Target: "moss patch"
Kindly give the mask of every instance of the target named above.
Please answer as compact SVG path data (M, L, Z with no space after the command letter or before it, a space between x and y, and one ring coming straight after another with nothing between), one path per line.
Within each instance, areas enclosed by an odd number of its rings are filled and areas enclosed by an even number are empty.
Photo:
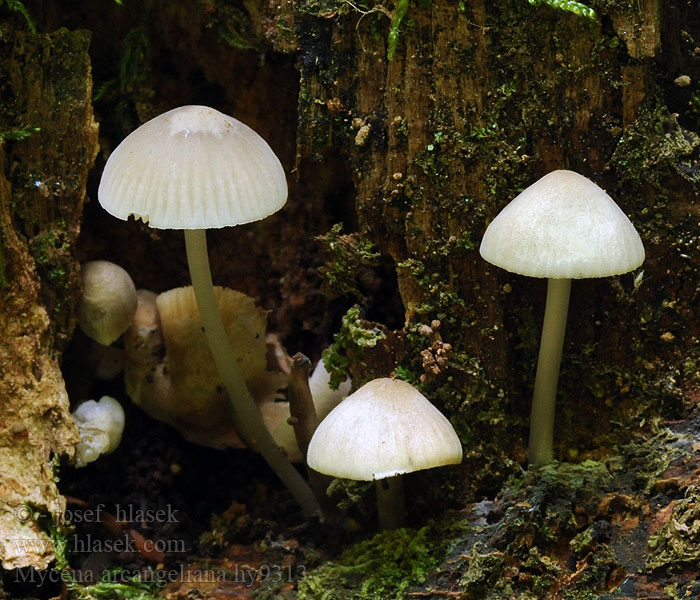
M685 567L696 567L700 560L700 491L694 487L690 487L687 492L686 496L673 504L670 516L659 532L652 536L649 541L650 553L646 563L647 568L671 567L677 569Z
M306 578L299 584L299 600L400 600L411 587L423 584L449 551L452 543L464 533L465 525L459 520L445 522L433 523L417 530L403 529L383 532L346 550L337 560L329 562L307 574Z
M360 305L355 305L349 309L343 317L340 331L335 334L333 343L323 352L322 358L325 366L330 376L329 385L332 389L337 389L339 385L348 375L351 359L359 360L365 349L373 347L387 335L379 328L360 318Z

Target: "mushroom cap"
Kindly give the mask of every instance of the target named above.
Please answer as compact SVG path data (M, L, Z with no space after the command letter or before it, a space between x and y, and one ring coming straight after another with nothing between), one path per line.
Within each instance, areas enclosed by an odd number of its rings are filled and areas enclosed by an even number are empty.
M114 398L104 395L98 402L91 400L85 401L74 411L73 416L79 431L80 441L76 448L75 463L78 468L96 460L101 454L108 454L116 450L120 443L125 424L125 414L119 402Z
M185 438L196 443L213 447L241 447L241 442L234 430L230 401L216 368L204 331L193 288L189 286L166 291L157 296L150 291L139 291L139 306L132 325L125 335L125 378L126 390L132 401L149 415L178 429ZM258 404L265 404L275 399L277 390L287 384L285 375L267 370L265 334L268 314L256 305L253 299L239 292L216 286L214 290L226 333L247 387ZM281 417L271 409L271 422L276 426Z
M321 473L347 479L370 481L444 465L461 463L462 457L462 446L450 422L419 392L408 383L387 378L380 378L367 383L345 399L319 424L308 447L307 460L309 467Z
M129 327L136 311L137 301L135 286L128 272L121 267L109 261L98 260L86 263L82 269L83 290L78 307L79 324L84 333L102 345L108 346L119 338Z
M352 383L350 377L341 382L336 390L330 388L330 376L322 359L318 361L309 379L309 386L318 420L322 421L328 414L335 407L350 393Z
M98 190L98 200L105 210L114 216L126 220L131 214L153 227L164 229L206 229L242 224L262 219L280 209L286 203L287 189L285 174L279 160L266 142L253 130L239 121L209 107L190 105L171 110L147 122L128 135L111 154L105 166Z
M523 191L500 212L487 228L480 246L481 256L490 263L515 273L536 277L568 279L604 277L629 272L642 264L645 254L641 239L631 222L613 200L598 186L587 178L569 170L557 170L546 175Z

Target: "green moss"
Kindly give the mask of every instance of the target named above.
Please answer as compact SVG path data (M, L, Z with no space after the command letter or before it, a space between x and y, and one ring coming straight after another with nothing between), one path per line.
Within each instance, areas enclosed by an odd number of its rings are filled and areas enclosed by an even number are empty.
M454 13L440 13L444 26L487 24L489 65L487 84L476 70L483 60L483 47L474 35L457 38L437 57L428 40L426 25L434 16L412 2L402 25L398 48L410 37L412 72L427 74L421 85L430 99L418 134L400 110L409 92L405 77L392 77L394 86L383 92L399 114L382 115L381 93L376 107L357 108L358 83L353 74L361 51L382 53L367 33L373 26L381 33L386 23L379 10L360 19L340 2L307 0L305 18L299 19L302 65L300 132L302 152L337 146L350 157L356 180L377 182L357 202L363 233L395 261L408 327L390 340L400 351L397 375L421 386L435 404L447 411L466 447L481 459L469 479L507 477L523 458L528 406L540 333L541 311L531 309L542 297L533 295L538 283L518 281L525 301L518 303L506 294L496 299L503 309L503 319L489 310L490 295L499 288L480 289L470 283L481 263L475 249L488 220L554 162L596 177L639 226L645 243L670 242L680 254L690 256L683 286L697 288L697 224L678 202L678 171L690 186L697 170L698 149L694 135L681 131L652 89L636 123L626 126L616 100L621 92L625 46L610 28L589 17L589 4L601 15L610 10L637 10L634 1L570 3L535 10L524 1L487 3L483 15L474 14L468 3L457 4ZM629 426L643 424L645 413L677 415L684 385L700 355L696 347L680 378L666 360L672 345L657 340L672 326L677 339L695 326L679 317L693 311L664 308L644 292L666 280L659 261L645 268L647 282L630 301L631 277L601 284L594 296L611 296L609 285L620 291L618 305L601 308L592 301L580 314L573 314L557 415L560 440L570 440L561 456L576 459L582 450L599 457L616 443L609 430L629 440ZM417 333L418 326L441 320L440 340L453 346L447 366L436 375L427 372L424 356L430 354L433 341ZM350 123L327 114L325 100L336 94L350 116L373 119L369 143L356 148ZM592 82L594 88L611 89L614 95L592 111L586 137L582 139L579 109ZM480 107L458 102L432 85L460 90L462 76L475 82ZM388 150L387 165L395 154L409 158L399 178L378 174L376 160ZM630 352L627 364L614 365L600 352L617 345L608 336L617 331ZM356 28L360 39L346 56L346 47L335 43L334 33ZM680 238L672 242L668 215L684 215ZM541 79L532 57L546 57L547 79ZM587 426L588 413L604 415L603 427ZM580 408L585 401L601 401L601 413ZM355 4L363 11L376 10L377 2ZM418 152L414 148L424 128L427 133ZM414 31L407 27L410 17L422 26ZM635 356L660 357L653 365ZM602 323L587 323L593 310ZM668 302L678 297L677 290L668 290ZM497 322L486 322L486 314L493 314ZM558 9L579 11L578 17ZM494 356L497 367L485 362ZM599 345L585 346L593 338Z
M387 41L387 60L393 60L396 50L401 25L408 11L409 5L409 0L397 0L397 2L391 17L391 21Z
M426 260L411 258L397 263L396 267L400 277L411 280L418 289L411 295L419 297L419 302L412 306L406 306L406 310L411 322L415 324L417 316L422 321L430 322L431 317L439 320L447 326L459 324L464 315L466 306L453 282L443 276L447 269L450 257L460 244L468 243L468 235L460 240L456 238L445 240L436 239L428 242ZM415 294L419 290L421 294Z
M611 573L621 568L616 544L611 542L611 521L644 514L652 486L670 463L692 452L692 440L664 429L649 439L638 438L620 449L620 453L603 461L588 460L579 464L554 463L511 479L493 504L486 502L475 505L473 511L478 515L489 514L491 519L468 519L473 524L466 538L456 543L453 551L444 563L450 571L445 580L458 577L460 597L470 600L487 600L505 598L537 599L556 596L571 600L599 597L600 592L609 590ZM690 525L694 517L680 509L684 522ZM620 499L619 506L610 501L616 498ZM692 539L688 539L688 550L692 548ZM567 543L569 550L562 550Z
M88 577L70 568L70 559L69 528L64 526L56 527L52 524L48 528L48 532L55 555L55 562L53 568L59 575L60 580L64 585L70 596L71 600L157 600L159 590L163 584L155 575L151 581L144 580L144 575L133 575L120 568L105 570L101 573L99 581L93 581L93 576ZM76 575L84 577L82 581Z
M330 375L329 386L333 389L337 389L339 385L347 376L352 356L354 360L359 360L363 352L366 348L374 347L378 342L386 337L386 333L375 327L368 327L367 323L360 318L360 305L355 305L349 309L343 318L340 330L335 334L333 343L323 352L322 359Z
M53 286L60 286L67 272L72 271L73 258L66 228L66 222L59 219L51 229L47 229L32 238L30 242L30 251L34 257L37 265Z
M358 233L348 234L342 234L343 223L336 223L327 234L316 237L322 245L322 253L326 255L325 264L318 269L324 277L327 285L326 296L333 297L348 294L355 296L358 300L362 298L362 294L357 286L357 278L362 268L378 266L380 257L373 244Z
M26 125L20 127L7 130L0 132L0 141L21 141L41 131L40 127Z
M383 532L346 550L338 559L309 572L306 577L299 585L299 600L400 600L411 587L423 584L449 551L453 542L465 535L466 527L460 519L449 522L432 523L418 530L404 529Z
M393 374L395 378L404 381L411 384L411 385L418 386L420 381L419 377L416 373L401 365L397 365L395 369Z
M676 417L682 415L684 396L682 386L684 378L677 370L664 362L650 363L646 357L644 342L638 339L628 340L628 346L633 359L623 364L615 364L597 356L597 347L593 344L584 344L574 352L566 355L562 364L560 394L565 398L584 393L595 404L598 420L605 414L610 426L606 431L596 427L594 422L589 422L580 405L563 403L557 417L559 433L556 442L564 448L559 456L573 460L581 452L590 452L610 444L610 439L625 437L632 424L642 425L661 411L667 416ZM688 365L696 363L689 357Z
M650 537L649 542L650 553L645 564L650 569L665 567L680 569L686 566L695 567L700 561L700 491L695 486L691 486L684 498L675 502L669 518L658 533Z
M249 14L240 6L235 3L223 2L215 2L215 9L210 18L210 22L204 27L214 27L222 41L234 48L242 50L252 49L256 47L256 43L254 39L253 28Z
M144 581L141 577L131 575L120 569L114 569L104 573L102 581L89 585L74 585L71 589L71 596L76 600L156 600L160 597L159 593L162 583L155 581Z
M595 20L597 16L594 10L586 5L575 0L527 0L532 5L536 5L542 3L544 3L552 7L584 17L588 19Z
M640 109L638 117L632 125L626 128L624 133L620 139L610 163L616 170L618 177L625 186L631 186L633 191L638 191L641 186L652 185L664 193L663 178L671 173L693 183L700 181L700 175L693 167L700 145L700 135L682 129L676 119L659 99L652 97ZM653 206L646 214L652 214Z
M75 284L75 259L70 241L71 235L64 220L59 218L55 223L45 225L44 229L29 239L29 250L35 261L36 266L43 283L46 296L47 307L56 315L64 310L64 300L71 300Z
M25 125L26 126L17 127L0 131L0 141L22 141L37 133L41 130L40 127ZM7 288L9 284L5 275L5 265L3 249L3 233L0 228L0 290Z
M151 84L152 79L151 68L151 45L146 26L142 23L128 31L121 43L121 50L117 70L107 79L102 81L96 86L93 100L98 108L103 108L111 116L117 129L117 135L123 137L141 124L142 117L150 113L149 105L154 93ZM143 19L146 20L148 12L146 4L143 5Z
M34 22L28 10L23 2L19 0L0 0L0 6L5 6L10 11L21 15L27 27L31 33L38 33Z

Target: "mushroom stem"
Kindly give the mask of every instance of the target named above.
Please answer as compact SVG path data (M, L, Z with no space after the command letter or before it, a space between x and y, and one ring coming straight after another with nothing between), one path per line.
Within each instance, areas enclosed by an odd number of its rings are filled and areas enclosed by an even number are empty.
M395 476L377 480L375 485L376 489L379 525L380 529L396 529L404 526L405 522L405 509L403 479L402 475Z
M571 283L571 279L548 279L547 297L531 411L528 459L530 466L540 466L553 461L553 440L555 405L560 365L566 326Z
M185 233L186 248L191 280L208 342L217 368L231 401L233 420L238 433L250 448L260 453L303 509L308 516L319 513L319 506L312 491L300 474L284 456L267 429L256 405L248 390L230 346L216 300L209 263L206 240L206 231L202 229L187 229Z

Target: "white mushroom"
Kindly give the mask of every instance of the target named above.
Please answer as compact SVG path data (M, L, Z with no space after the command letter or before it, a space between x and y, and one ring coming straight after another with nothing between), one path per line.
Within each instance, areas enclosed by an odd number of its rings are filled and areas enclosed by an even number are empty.
M309 467L323 474L360 481L376 481L379 522L381 528L394 528L402 526L404 519L402 474L445 465L461 463L462 457L462 446L451 424L424 396L408 383L388 378L380 378L369 382L350 395L328 414L318 427L308 447L307 460Z
M246 447L238 435L232 417L232 409L202 328L202 322L192 287L188 286L167 291L157 296L147 290L138 290L139 306L132 326L125 335L126 367L125 378L126 390L132 401L151 416L178 429L186 439L199 444L218 448L229 447ZM281 407L275 402L277 390L287 384L284 374L267 371L265 335L267 315L251 298L239 292L216 286L215 293L225 331L231 345L233 354L247 386L260 409L266 422L275 428L286 418ZM285 446L285 451L298 457L298 448Z
M330 376L322 359L320 359L314 369L309 379L309 385L318 421L321 422L333 408L339 404L350 392L352 380L348 377L335 390L330 387Z
M238 120L206 106L184 106L167 112L149 121L130 134L112 153L105 166L98 192L99 203L112 215L125 220L132 215L157 228L184 229L190 275L214 361L230 398L236 428L250 447L258 451L285 484L307 514L318 513L318 505L308 485L281 452L268 430L236 364L216 303L206 245L206 229L244 224L261 219L279 210L286 203L287 189L285 173L273 151L259 135Z
M82 467L89 463L95 461L100 455L112 453L119 445L125 424L125 415L120 403L114 398L104 395L99 401L89 400L80 404L73 414L79 432L80 440L76 447L75 460L75 467Z
M78 307L79 324L84 333L102 345L108 346L118 339L130 325L137 306L136 290L130 275L121 267L109 261L98 260L86 263L82 269L82 280L83 290Z
M481 256L489 262L512 272L528 276L548 278L547 298L532 405L528 461L533 466L549 463L553 457L554 411L561 357L567 317L571 279L605 277L629 272L642 264L645 254L641 240L632 223L610 197L592 181L572 171L558 170L548 174L522 192L499 213L486 230L480 248Z

